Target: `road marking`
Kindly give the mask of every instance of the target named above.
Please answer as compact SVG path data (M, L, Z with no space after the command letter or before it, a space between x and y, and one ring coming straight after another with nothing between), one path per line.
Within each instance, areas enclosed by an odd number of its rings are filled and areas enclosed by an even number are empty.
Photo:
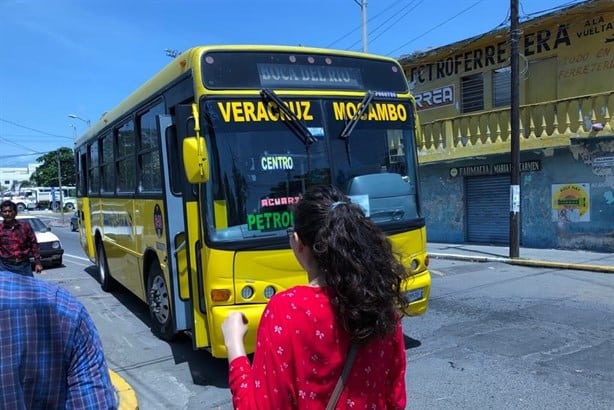
M436 275L439 276L444 276L446 275L442 272L437 270L431 269L430 270L431 273Z
M91 262L88 258L83 257L66 253L64 253L64 257L65 256L76 259L84 261Z

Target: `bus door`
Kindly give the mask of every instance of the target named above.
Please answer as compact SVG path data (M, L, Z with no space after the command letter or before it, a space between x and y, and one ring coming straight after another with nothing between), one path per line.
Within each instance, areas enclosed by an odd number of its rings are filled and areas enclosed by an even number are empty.
M79 211L79 234L81 246L84 251L90 260L95 260L95 252L91 227L91 212L90 208L91 202L87 194L88 190L88 179L87 156L85 148L81 148L81 150L78 154L78 171L80 195L77 207Z
M169 286L172 294L176 331L191 329L194 348L208 347L209 343L206 328L206 316L200 307L198 285L197 277L201 271L196 260L196 249L199 243L199 218L198 201L186 181L181 164L181 148L183 137L193 134L193 127L187 127L188 119L191 115L191 106L178 106L176 114L177 127L173 124L170 116L158 116L158 125L160 133L163 137L161 147L163 164L167 164L164 168L165 214L168 250L167 270L169 277Z

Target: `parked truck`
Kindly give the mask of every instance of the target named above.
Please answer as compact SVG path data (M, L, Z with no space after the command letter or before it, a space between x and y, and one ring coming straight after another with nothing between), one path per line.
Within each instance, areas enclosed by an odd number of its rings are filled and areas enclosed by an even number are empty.
M18 212L23 211L27 209L34 209L36 205L32 197L26 196L19 192L6 191L2 193L2 201L9 200L16 204Z
M61 190L56 187L29 187L21 189L19 196L24 198L23 202L27 209L51 209L55 210L60 209L61 204L63 204L64 208L70 211L74 210L76 207L76 188L72 186L63 186Z

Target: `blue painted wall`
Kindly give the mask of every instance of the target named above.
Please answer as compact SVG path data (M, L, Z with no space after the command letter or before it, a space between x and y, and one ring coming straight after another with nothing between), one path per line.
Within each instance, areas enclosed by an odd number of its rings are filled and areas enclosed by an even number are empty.
M465 234L465 203L463 183L462 178L455 178L449 177L449 171L447 166L435 165L421 166L420 175L422 183L422 208L427 226L427 241L450 243L464 243Z
M521 161L537 160L541 161L541 170L521 173L521 246L543 248L576 249L603 252L614 252L614 136L573 140L569 148L537 150L521 153ZM427 224L427 239L431 242L464 243L466 237L465 198L463 177L450 177L450 168L488 163L493 164L510 161L508 155L494 155L484 159L461 160L453 163L421 165L421 172L423 213ZM557 184L588 184L590 221L561 220L553 217L553 187ZM509 214L509 208L501 211Z

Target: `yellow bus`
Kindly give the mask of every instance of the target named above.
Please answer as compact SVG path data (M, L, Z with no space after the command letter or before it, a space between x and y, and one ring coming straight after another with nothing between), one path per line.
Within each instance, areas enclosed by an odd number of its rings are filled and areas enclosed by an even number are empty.
M152 331L166 341L183 332L191 334L194 349L209 349L214 357L226 357L220 324L231 311L242 310L250 321L245 346L253 352L257 324L267 302L275 293L308 280L292 254L285 231L293 224L292 206L311 185L333 184L344 189L389 236L408 268L407 290L411 303L408 315L421 315L426 311L430 289L425 223L421 216L416 151L417 118L414 100L397 60L368 54L303 47L269 46L200 46L187 50L98 121L76 141L81 244L88 257L96 263L101 287L108 292L119 283L149 305Z

